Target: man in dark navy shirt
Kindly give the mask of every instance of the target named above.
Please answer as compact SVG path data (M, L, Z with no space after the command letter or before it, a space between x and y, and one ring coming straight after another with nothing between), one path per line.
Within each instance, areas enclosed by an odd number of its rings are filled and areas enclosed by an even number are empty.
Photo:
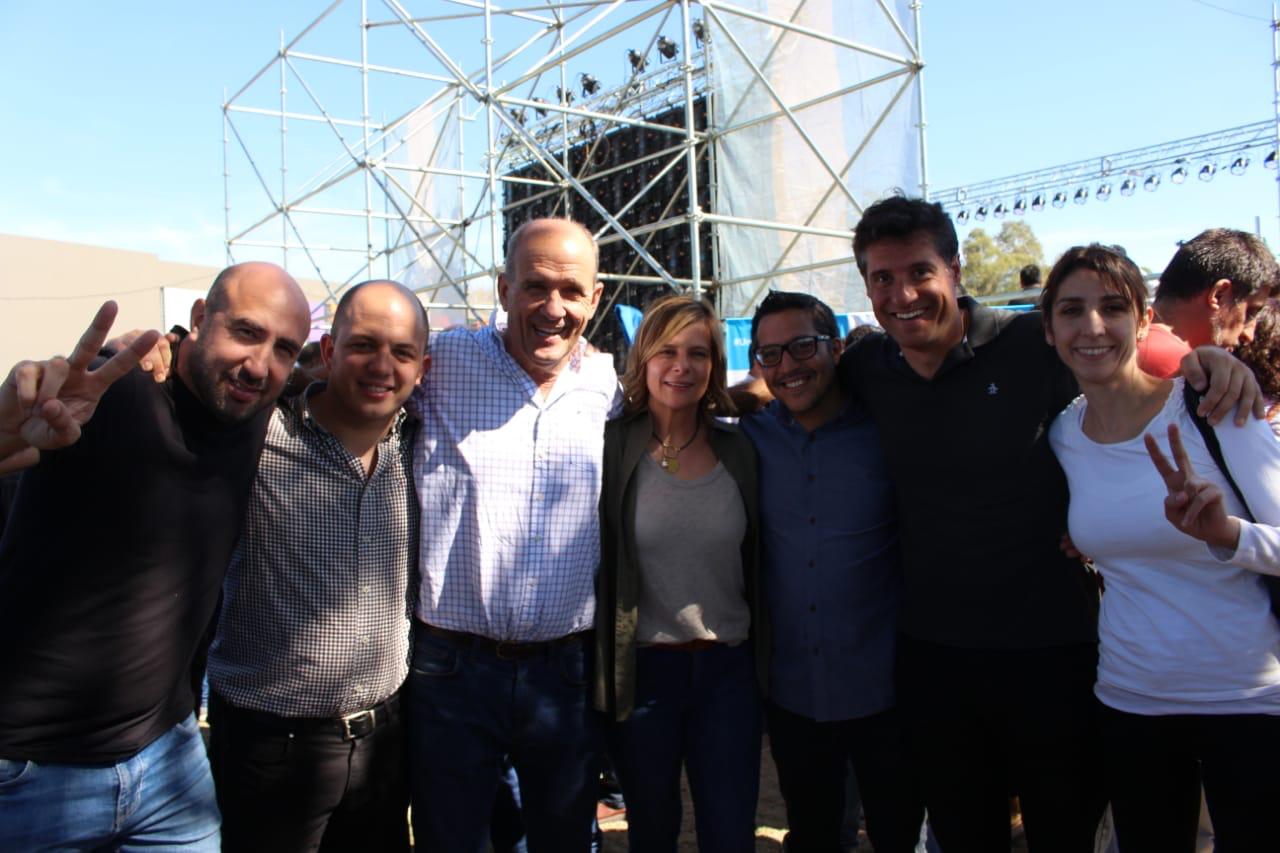
M0 388L0 457L28 464L0 548L0 793L0 849L110 849L148 845L170 849L217 850L219 821L207 759L193 718L188 671L200 636L211 617L242 520L271 404L283 387L309 327L309 306L294 280L275 265L251 263L225 269L192 311L192 331L177 351L175 372L163 384L129 367L156 338L149 332L123 354L94 369L94 359L115 314L105 308L70 358L20 364Z
M872 844L882 853L911 853L919 837L923 812L894 704L893 665L901 587L897 513L876 427L863 406L843 393L835 375L842 344L834 315L827 305L805 293L771 292L758 308L752 322L752 357L775 400L765 409L743 417L740 425L759 451L763 560L771 637L768 714L770 741L788 816L787 850L799 853L840 850L848 766L854 766Z

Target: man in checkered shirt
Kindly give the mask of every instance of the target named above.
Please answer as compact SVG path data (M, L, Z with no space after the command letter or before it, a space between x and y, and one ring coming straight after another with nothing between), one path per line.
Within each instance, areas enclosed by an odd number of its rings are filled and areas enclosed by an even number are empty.
M269 427L241 539L226 579L221 617L209 657L211 758L223 820L223 850L301 851L318 849L407 851L408 780L398 691L408 671L411 571L416 553L418 515L411 476L412 420L402 407L427 370L427 318L422 305L408 289L391 281L371 281L348 288L335 311L332 333L321 339L321 351L330 379L277 406Z
M408 685L414 837L419 850L468 851L483 849L503 756L509 755L519 775L529 850L557 853L588 850L600 752L599 726L588 696L595 574L599 553L598 504L604 423L620 397L610 356L589 353L581 336L601 297L596 246L583 226L567 220L539 219L527 223L512 233L498 290L508 323L439 334L432 344L433 370L409 404L424 420L414 450L414 476L421 504L421 583L416 607L415 646Z

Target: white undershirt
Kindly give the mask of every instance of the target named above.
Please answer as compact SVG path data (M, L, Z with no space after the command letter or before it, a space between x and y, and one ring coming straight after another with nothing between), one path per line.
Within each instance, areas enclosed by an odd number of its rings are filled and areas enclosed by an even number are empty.
M1280 443L1264 421L1252 420L1241 429L1227 423L1215 429L1225 458L1258 523L1243 522L1237 551L1226 554L1178 531L1163 516L1165 488L1144 447L1142 437L1112 444L1098 444L1084 435L1081 427L1088 402L1081 396L1054 421L1049 438L1068 479L1071 496L1068 527L1079 551L1092 557L1106 584L1099 621L1100 656L1096 694L1103 703L1123 711L1144 714L1196 713L1201 714L1280 713L1280 630L1260 573L1280 575L1280 453ZM1210 455L1185 408L1180 378L1161 411L1147 425L1169 459L1167 424L1176 421L1194 470L1223 489L1228 514L1243 518L1246 514Z

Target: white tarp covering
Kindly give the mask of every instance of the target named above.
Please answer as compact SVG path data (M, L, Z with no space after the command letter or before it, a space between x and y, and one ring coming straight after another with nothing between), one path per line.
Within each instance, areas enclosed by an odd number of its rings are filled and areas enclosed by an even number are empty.
M491 286L488 280L453 285L466 271L465 257L460 242L474 255L481 225L468 229L440 227L430 217L443 224L458 222L464 218L463 196L458 179L442 175L393 171L399 185L412 191L411 197L402 192L393 192L394 203L401 207L407 221L396 223L395 245L402 246L394 253L393 270L404 270L397 278L412 289L434 288L424 295L425 301L461 305L468 303L468 290L476 291L480 302L489 302ZM420 168L459 170L462 166L458 121L460 102L456 99L442 103L427 102L405 121L398 141L388 157L388 161ZM432 308L431 326L442 327L474 321L477 317L462 309Z
M711 4L708 8L713 81L713 124L725 134L716 140L714 213L751 219L850 231L867 205L898 188L917 196L920 183L920 141L913 26L909 0L837 0L739 0L733 6L849 43L843 44L781 27ZM868 306L847 237L821 236L719 223L720 281L754 277L722 289L720 306L723 316L746 316L767 289L803 290L821 297L838 312L860 310ZM825 263L829 266L765 277L768 272ZM782 112L779 101L793 112L794 120Z

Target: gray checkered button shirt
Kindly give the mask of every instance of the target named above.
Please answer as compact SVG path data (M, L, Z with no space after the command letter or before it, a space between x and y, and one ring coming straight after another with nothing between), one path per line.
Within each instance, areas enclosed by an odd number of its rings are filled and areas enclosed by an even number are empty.
M242 534L225 581L222 613L209 658L208 674L211 687L235 706L295 717L333 717L369 708L393 694L406 678L414 581L411 577L417 546L418 511L411 478L412 422L403 411L379 446L373 474L366 478L360 461L312 418L307 400L315 385L306 394L278 405L271 420Z

